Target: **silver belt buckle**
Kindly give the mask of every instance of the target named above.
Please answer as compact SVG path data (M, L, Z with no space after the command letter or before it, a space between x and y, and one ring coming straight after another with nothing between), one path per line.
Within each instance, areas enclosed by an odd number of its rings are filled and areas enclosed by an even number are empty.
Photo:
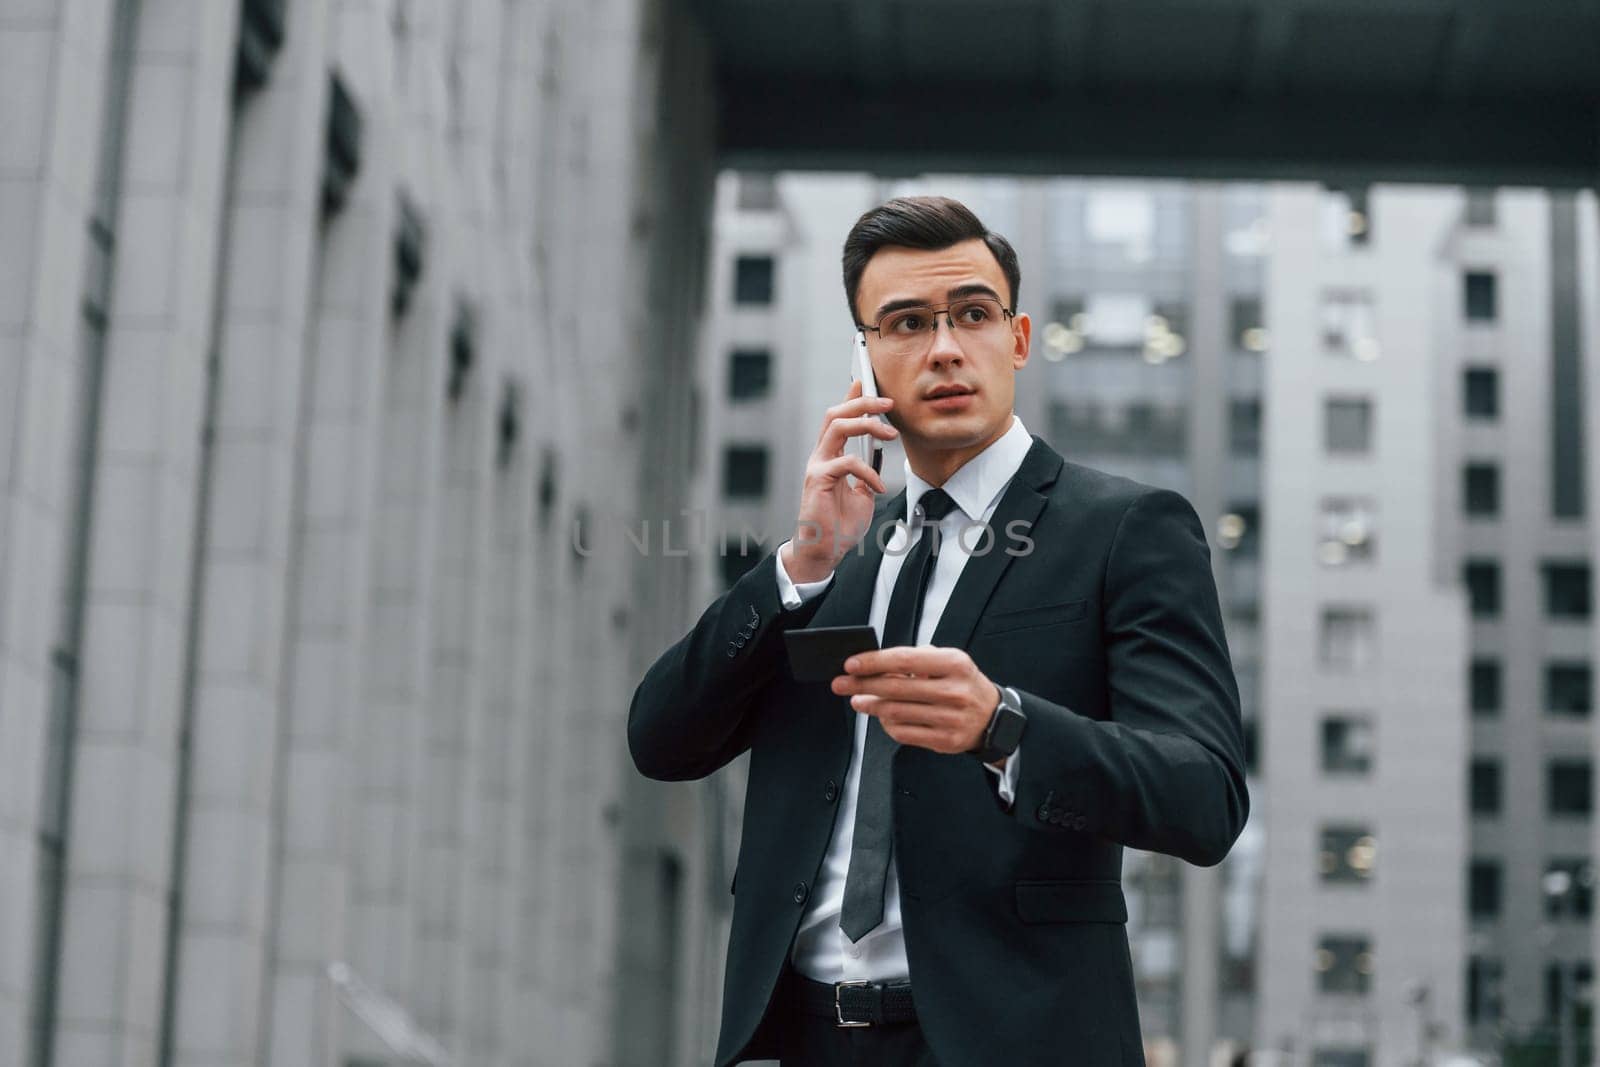
M847 1021L842 1018L842 1006L840 1002L840 993L843 988L849 986L867 987L872 983L868 980L847 980L835 984L835 1003L837 1023L839 1027L853 1028L868 1027L874 1025L870 1020L862 1021Z

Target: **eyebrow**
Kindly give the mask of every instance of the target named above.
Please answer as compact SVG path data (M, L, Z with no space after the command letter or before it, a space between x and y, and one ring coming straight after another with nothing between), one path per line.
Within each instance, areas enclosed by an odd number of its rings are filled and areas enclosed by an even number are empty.
M985 284L973 283L952 288L947 291L946 298L951 301L972 296L988 296L1004 303L993 288ZM930 306L926 301L913 298L902 298L884 303L877 309L874 321L879 321L887 314L907 308Z

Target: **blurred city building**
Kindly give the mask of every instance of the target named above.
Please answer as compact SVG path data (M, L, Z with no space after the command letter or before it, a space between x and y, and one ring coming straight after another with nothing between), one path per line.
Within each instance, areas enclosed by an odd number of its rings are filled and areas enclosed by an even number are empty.
M705 264L713 149L702 43L687 25L629 0L429 3L418 0L29 0L0 12L0 842L0 1064L667 1063L686 1002L672 967L691 958L701 874L630 813L623 730L633 681L691 610L686 560L634 552L623 537L686 496L693 424L685 422Z

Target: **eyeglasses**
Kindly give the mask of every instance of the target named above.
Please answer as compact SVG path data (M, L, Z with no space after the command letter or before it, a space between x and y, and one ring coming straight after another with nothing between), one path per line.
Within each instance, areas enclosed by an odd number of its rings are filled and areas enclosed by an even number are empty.
M860 329L878 332L880 345L886 354L893 356L917 356L926 352L933 342L942 315L958 339L982 340L996 338L1004 332L1008 321L1014 314L993 297L973 297L951 302L943 306L923 305L898 309L883 316L876 325L861 325Z

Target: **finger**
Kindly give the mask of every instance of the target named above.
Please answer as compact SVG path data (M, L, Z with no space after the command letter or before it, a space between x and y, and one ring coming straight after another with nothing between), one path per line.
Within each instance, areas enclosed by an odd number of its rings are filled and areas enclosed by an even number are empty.
M884 729L890 738L903 745L918 747L945 754L953 754L964 751L959 743L949 731L908 725L890 725L886 723Z
M834 422L842 419L887 412L893 408L892 398L870 398L856 396L826 410L819 434L819 446Z
M959 708L965 705L966 688L958 682L945 678L909 677L898 674L881 674L877 675L841 675L833 680L833 691L841 695L863 694L884 699L908 701L950 708Z
M894 646L889 648L858 653L846 660L845 669L850 675L901 674L912 674L924 677L949 677L960 673L964 665L964 655L953 656L949 654L960 650L928 646Z
M848 455L821 462L813 472L818 476L833 480L841 478L846 474L853 474L878 492L883 493L887 492L887 486L879 474L867 463L858 456Z
M843 451L846 441L853 437L866 435L883 440L895 440L899 435L899 431L873 414L861 414L835 419L826 427L818 445L818 453L825 458L835 457Z
M941 706L916 702L889 700L866 695L858 695L850 698L853 710L879 718L887 730L890 725L903 726L919 726L931 729L952 730L960 728L964 723L963 716L956 710Z

